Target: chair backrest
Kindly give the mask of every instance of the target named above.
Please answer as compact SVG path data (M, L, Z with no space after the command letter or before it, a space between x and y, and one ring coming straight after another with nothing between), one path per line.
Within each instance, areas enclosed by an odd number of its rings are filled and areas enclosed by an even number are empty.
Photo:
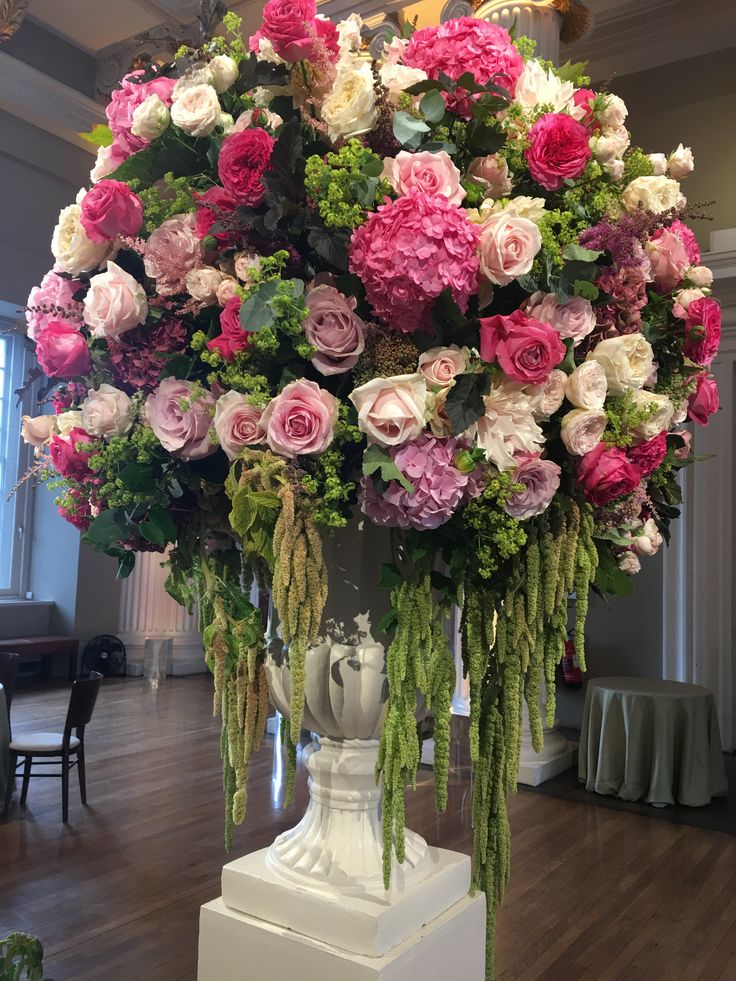
M72 728L84 728L90 721L96 702L102 678L102 673L92 671L88 678L74 680L72 688L65 726L65 736L71 733Z
M20 664L20 655L16 653L8 653L4 652L0 654L0 683L4 687L8 713L9 714L15 690L17 677Z

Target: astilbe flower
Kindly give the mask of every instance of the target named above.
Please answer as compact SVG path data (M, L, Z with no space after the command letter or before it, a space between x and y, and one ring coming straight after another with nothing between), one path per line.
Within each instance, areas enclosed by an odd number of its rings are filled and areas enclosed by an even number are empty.
M188 340L187 329L181 320L173 317L164 317L154 326L142 326L123 333L114 340L108 340L108 350L113 373L118 384L127 390L138 390L144 388L152 388L157 384L159 377L167 362L165 355L183 352L187 346Z
M596 525L601 532L612 531L623 528L634 523L639 519L643 509L649 500L645 484L641 483L632 493L601 507L595 507L594 512Z
M671 216L669 212L658 214L640 208L636 212L624 214L617 219L607 219L581 233L578 243L585 248L608 253L617 266L640 266L643 255L643 245L656 230L670 224Z
M424 324L431 304L446 287L450 287L457 303L465 311L470 295L477 293L479 266L477 247L480 234L479 228L468 221L463 210L447 201L444 197L416 191L379 207L364 224L353 232L350 247L350 271L361 277L367 298L378 318L393 328L402 331L413 331Z

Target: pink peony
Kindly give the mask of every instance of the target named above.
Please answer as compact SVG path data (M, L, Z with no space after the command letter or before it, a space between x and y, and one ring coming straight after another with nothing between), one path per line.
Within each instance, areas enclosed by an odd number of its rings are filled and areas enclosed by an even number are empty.
M684 278L685 272L691 264L681 238L672 229L659 229L652 236L646 247L646 253L650 263L651 273L658 291L664 293L672 291Z
M50 321L36 337L36 353L40 366L48 377L68 379L89 373L92 363L87 340L76 327L63 321Z
M313 59L316 49L315 40L317 35L316 6L314 0L268 0L263 10L263 21L261 27L257 33L271 42L275 52L286 61L294 62Z
M596 327L596 315L590 302L582 297L570 297L563 304L558 301L555 294L546 294L540 291L533 294L525 303L525 312L528 316L554 327L562 339L573 339L575 345L579 344Z
M479 253L481 273L496 285L507 285L531 270L534 260L542 245L541 235L537 226L532 220L512 214L503 212L489 216L482 226Z
M213 232L211 227L221 221L227 221L227 216L236 211L237 203L229 193L219 186L212 186L203 194L193 194L198 205L195 216L195 232L198 238L202 239L212 234L220 245L227 245L233 237L231 232L225 227Z
M228 300L219 317L221 332L218 336L208 342L208 350L218 350L225 361L232 361L238 351L245 350L248 346L250 333L242 327L240 319L240 310L242 302L240 295L235 295Z
M161 381L157 389L147 397L145 404L146 420L167 452L186 461L200 459L214 453L217 447L210 438L215 402L214 396L199 384L168 377Z
M274 143L273 137L263 128L257 127L228 135L223 142L218 161L218 175L225 190L237 204L255 206L260 203L265 193L262 177L269 165Z
M702 426L707 425L709 416L717 412L720 406L717 384L714 378L705 372L698 376L695 392L690 397L688 403L688 418Z
M601 441L596 448L583 456L578 465L578 480L583 490L586 501L596 506L604 505L633 492L641 480L641 472L637 466L630 462L624 452L617 448L608 448Z
M506 513L518 520L525 520L543 513L549 506L560 485L561 468L554 462L532 454L527 454L522 457L512 476L513 483L524 485L523 489L512 494L505 506Z
M89 477L90 473L87 462L92 454L93 448L86 449L82 448L94 442L91 436L83 429L75 427L71 429L66 436L55 435L50 442L49 453L54 467L62 477L81 481Z
M423 530L436 528L448 521L463 503L480 492L482 479L480 470L466 472L455 467L455 459L458 451L466 449L466 444L455 438L439 438L423 433L417 439L389 451L398 468L413 486L413 492L409 492L396 481L391 481L385 491L378 493L372 479L363 477L361 509L375 524Z
M638 467L643 477L647 477L657 469L665 458L667 451L667 432L661 432L656 436L629 449L627 454L631 463Z
M530 145L524 153L532 178L546 190L555 191L561 188L565 179L575 179L582 174L591 156L588 130L580 123L565 113L546 113L529 130Z
M261 427L265 430L267 443L273 452L291 458L302 455L322 453L332 441L338 414L338 402L330 393L322 389L313 381L299 380L290 383L268 404L261 418Z
M350 247L350 270L361 278L369 301L377 317L393 328L403 331L411 331L426 323L431 304L444 288L449 287L461 308L466 309L469 296L477 292L479 263L476 252L479 235L478 227L469 222L463 210L449 203L445 197L414 191L396 201L384 204L353 232Z
M113 180L99 180L84 197L81 206L81 223L89 239L94 242L101 243L114 240L118 236L134 236L139 232L143 222L143 209L141 201L124 182Z
M461 174L446 151L436 152L422 151L414 153L401 150L395 158L388 157L384 161L383 175L389 182L398 195L405 194L413 190L423 191L428 194L436 194L444 196L451 204L460 205L467 194L460 182Z
M146 241L144 260L146 274L156 280L156 287L159 295L170 295L184 290L183 282L188 272L203 264L202 253L199 239L195 232L194 224L195 218L191 215L171 217L155 229Z
M330 285L317 285L307 293L306 304L309 312L302 326L309 344L317 349L310 361L324 375L341 374L353 368L364 348L365 325L355 312L356 298L346 296Z
M565 357L566 349L558 334L551 326L527 316L522 311L518 310L507 316L499 315L480 319L480 352L482 360L492 363L497 362L508 377L523 384L537 384L546 381L552 371Z
M160 77L144 83L136 83L130 80L143 72L135 71L125 76L120 83L120 87L113 90L106 112L108 122L118 147L129 155L145 148L149 141L132 133L133 112L151 95L156 95L169 107L172 103L172 93L176 82L175 78Z
M264 442L265 435L261 425L262 409L249 403L247 397L239 392L229 391L218 399L215 411L214 426L221 447L231 461L237 458L245 447Z
M49 271L43 278L40 285L32 288L28 297L26 308L27 336L32 340L36 340L38 333L49 324L51 320L82 321L82 304L72 298L82 285L80 281L62 277L54 271Z
M686 338L683 347L683 354L698 365L709 365L713 360L718 350L721 334L721 307L717 301L707 296L692 302L688 306L685 327Z

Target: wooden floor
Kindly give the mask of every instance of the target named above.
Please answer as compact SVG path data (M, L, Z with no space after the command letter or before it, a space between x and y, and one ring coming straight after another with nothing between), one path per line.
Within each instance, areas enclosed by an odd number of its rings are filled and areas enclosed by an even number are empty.
M9 820L0 826L0 935L17 928L39 935L46 950L46 974L56 981L195 981L198 906L219 894L219 872L224 861L217 723L211 719L211 687L205 676L168 680L156 694L134 679L105 681L88 737L88 808L72 792L69 825L61 826L59 782L32 780L26 813L14 802ZM514 868L511 887L498 921L497 974L499 980L609 981L646 979L736 981L736 837L523 792L511 801ZM270 843L276 833L296 823L305 805L304 773L300 774L296 804L288 813L278 809L279 777L270 740L253 768L249 821L236 835L233 857ZM433 811L430 774L425 773L408 806L408 823L432 843L470 851L470 787L465 770L454 774L447 816L439 818ZM68 692L63 689L19 692L13 706L14 732L51 728L52 718L62 724Z

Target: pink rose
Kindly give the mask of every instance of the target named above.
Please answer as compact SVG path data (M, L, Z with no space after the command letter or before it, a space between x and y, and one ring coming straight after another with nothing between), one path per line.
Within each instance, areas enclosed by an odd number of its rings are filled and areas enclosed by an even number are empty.
M428 151L412 152L400 151L395 158L388 157L384 161L383 174L399 196L415 189L429 194L442 195L452 204L460 205L467 194L460 182L461 174L445 150L434 153Z
M659 229L652 237L646 246L646 253L650 261L651 272L658 290L662 292L670 292L683 280L686 271L691 264L681 238L669 229Z
M677 460L686 460L690 455L692 447L692 433L688 430L681 430L671 434L681 439L681 445L675 450L674 455Z
M221 228L213 232L211 227L219 222L227 223L228 217L237 209L237 203L229 193L219 186L212 186L203 194L193 194L198 205L195 216L195 232L198 238L202 239L212 234L220 245L226 245L233 237L233 232L225 228Z
M114 239L118 236L135 236L139 231L143 223L143 209L141 201L124 182L113 180L100 180L83 198L81 206L81 223L89 239L100 244Z
M277 55L289 62L295 62L312 59L316 52L315 42L317 37L316 8L314 0L269 0L263 8L263 22L258 33L270 41Z
M704 297L691 302L688 307L685 328L686 339L683 348L683 354L697 364L708 365L712 362L718 350L721 334L721 310L720 305L715 299Z
M338 402L330 393L322 389L314 382L306 380L297 380L286 385L279 395L272 399L263 413L260 423L266 434L266 440L272 452L291 458L302 455L322 453L332 441L338 414Z
M660 466L667 453L667 433L663 431L656 436L629 449L627 454L630 461L640 470L642 477L648 477Z
M630 493L637 487L641 479L641 472L637 466L630 462L624 452L617 448L608 448L601 441L596 448L583 456L578 465L578 480L583 489L585 500L596 506L602 506Z
M456 346L449 347L433 347L420 355L418 365L418 372L424 376L428 384L441 388L448 388L452 383L456 375L460 374L466 369L467 359L464 353Z
M555 330L548 325L527 316L518 309L508 316L498 315L480 319L480 353L483 360L490 363L497 362L507 376L523 384L535 384L544 382L553 370L565 357L566 349Z
M40 366L48 377L68 379L88 373L91 367L91 358L87 341L77 328L63 321L50 321L36 337L36 353Z
M555 191L561 188L565 179L575 179L582 174L591 156L588 130L580 123L565 113L546 113L529 130L530 147L524 152L532 178L548 191Z
M499 285L507 285L520 276L527 274L531 269L535 258L542 245L541 235L536 224L529 219L502 212L490 216L482 226L480 244L480 270L493 283Z
M484 157L475 158L468 167L468 176L486 188L486 196L495 199L510 196L513 186L506 159L496 154L491 154Z
M592 110L592 105L597 97L597 93L590 89L582 88L576 90L573 95L571 110L571 115L585 126L592 132L600 130L601 124L595 117Z
M526 301L525 308L527 315L555 328L562 339L573 339L575 346L591 333L596 325L596 315L589 301L581 297L572 297L560 304L554 294L546 294L540 291L535 293Z
M510 497L504 508L507 514L519 520L525 520L543 513L549 506L560 485L561 468L551 460L545 460L530 454L522 457L512 476L513 483L523 484L524 490L516 492Z
M218 159L218 175L225 190L237 204L255 206L260 203L265 193L262 177L269 165L274 143L273 137L263 128L257 127L230 134L224 139ZM269 0L271 4L280 0Z
M701 259L701 253L696 236L692 229L680 220L677 219L672 221L669 227L670 231L678 236L683 244L690 263L696 266L700 265ZM655 238L657 233L651 237Z
M98 148L95 164L90 172L90 180L93 184L99 181L115 171L130 155L128 151L124 149L115 142L108 146Z
M720 406L717 384L714 378L705 372L698 376L695 392L690 397L688 403L688 418L700 425L707 425L709 416L718 411Z
M681 290L675 294L672 313L675 317L685 320L687 317L687 311L690 305L694 300L703 298L706 295L702 289L695 287Z
M147 297L144 289L135 278L112 261L108 261L106 271L92 277L84 302L84 320L89 325L93 337L115 337L145 322L148 311Z
M246 396L234 391L229 391L218 399L215 409L214 426L220 445L230 460L235 460L245 447L262 443L264 442L265 434L261 425L262 409L250 404Z
M92 454L92 447L85 449L83 448L94 442L91 436L83 429L74 427L66 436L55 435L50 442L49 452L53 465L60 475L68 479L82 481L89 477L90 473L87 462Z
M157 389L148 396L145 403L145 414L147 422L162 445L171 455L186 461L200 459L216 451L217 447L210 438L215 402L214 396L199 384L168 377L161 381Z
M208 342L208 350L218 350L225 361L232 361L238 351L245 350L248 346L250 333L242 327L240 319L240 310L242 302L240 295L234 295L227 302L219 317L221 332L218 336Z
M193 215L171 217L155 229L146 241L144 263L146 274L156 280L157 291L162 295L170 295L181 290L184 278L189 271L202 265L202 252L199 239L195 231Z
M109 124L118 146L129 155L146 147L150 141L132 134L133 113L149 96L156 95L169 107L172 102L172 94L177 80L173 78L160 77L144 83L131 82L131 78L141 74L141 71L134 71L125 76L120 83L119 87L113 90L106 112Z
M365 323L354 313L357 302L355 298L346 296L330 285L317 285L307 293L306 304L309 312L302 325L308 342L316 349L316 353L311 359L313 365L324 375L341 374L353 368L364 348Z
M384 378L375 378L354 390L349 397L357 409L359 429L367 435L369 443L376 443L382 446L397 446L418 437L424 428L427 411L427 382L420 374L407 375Z
M82 305L72 297L83 285L79 280L71 280L60 276L54 271L50 271L44 276L40 285L31 289L26 306L27 336L32 340L36 340L38 333L52 321L62 319L66 321L82 320Z

